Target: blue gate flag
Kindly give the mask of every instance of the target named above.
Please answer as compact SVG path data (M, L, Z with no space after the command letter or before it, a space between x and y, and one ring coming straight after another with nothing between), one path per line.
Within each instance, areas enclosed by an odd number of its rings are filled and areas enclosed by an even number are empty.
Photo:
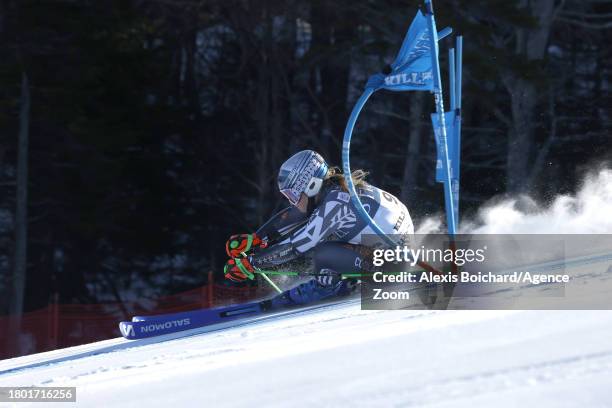
M386 75L380 74L373 75L367 83L366 88L383 89L394 91L405 91L412 90L433 91L433 85L432 63L431 52L431 38L426 17L419 11L418 11L408 30L396 59L390 66L392 71Z

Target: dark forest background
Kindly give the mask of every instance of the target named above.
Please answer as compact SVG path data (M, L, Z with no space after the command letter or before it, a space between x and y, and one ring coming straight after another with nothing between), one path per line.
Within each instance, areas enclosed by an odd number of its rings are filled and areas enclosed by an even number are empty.
M340 164L341 139L348 115L368 76L381 70L395 55L420 2L392 0L279 1L267 0L219 1L171 0L0 0L0 314L42 308L57 292L60 303L115 302L174 293L205 283L208 270L219 273L225 260L224 243L229 234L252 231L284 203L274 184L278 167L291 154L306 147L319 151L332 163ZM465 38L461 209L467 216L493 196L526 192L541 200L571 191L589 166L611 159L610 76L612 57L612 2L604 0L437 0L434 5L439 29L450 25ZM435 150L429 117L434 99L426 93L393 93L380 91L366 107L354 136L353 166L370 170L372 182L401 197L416 218L438 214L443 207L442 189L434 182ZM446 51L452 40L442 40L442 66L447 67Z

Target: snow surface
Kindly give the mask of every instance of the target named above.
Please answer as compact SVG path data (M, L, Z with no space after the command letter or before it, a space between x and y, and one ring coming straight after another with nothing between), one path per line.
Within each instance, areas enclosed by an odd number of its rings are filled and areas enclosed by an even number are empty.
M54 403L52 407L185 407L329 406L506 407L530 406L547 407L612 407L612 311L362 311L357 300L341 304L314 308L294 314L281 314L206 333L191 332L188 337L129 342L119 339L0 361L0 386L77 386L77 403ZM582 219L580 229L575 222L565 223L572 232L612 233L607 227L590 223L599 218L605 224L609 219L612 191L611 172L603 172L597 180L587 181L583 190L602 199L585 198L581 194L553 202L549 208L526 214L510 226L499 224L517 211L501 203L507 217L493 217L494 206L485 211L478 227L481 232L517 232L511 228L518 223L517 231L546 232L547 225L560 234L564 216ZM40 407L41 403L0 403L0 407ZM604 265L591 265L595 272L610 271L611 260ZM595 185L599 190L587 190Z
M355 301L204 334L143 345L7 373L0 373L0 386L76 386L78 407L134 407L203 406L226 407L261 406L392 406L470 407L475 406L559 406L612 407L612 312L604 311L362 311ZM107 348L111 345L128 345L127 341L119 339L0 362L0 370L82 352L84 348ZM24 407L29 404L20 403L13 406ZM53 404L58 407L75 403Z

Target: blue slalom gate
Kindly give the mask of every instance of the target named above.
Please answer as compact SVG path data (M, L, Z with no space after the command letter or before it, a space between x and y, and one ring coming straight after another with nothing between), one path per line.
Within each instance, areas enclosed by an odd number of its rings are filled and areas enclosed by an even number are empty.
M462 36L456 37L456 49L449 49L450 95L450 111L444 112L442 81L440 73L438 41L452 33L452 28L446 28L438 33L431 0L425 0L425 15L419 10L411 23L395 61L390 66L390 72L380 73L371 76L368 80L364 91L356 103L348 120L343 139L342 157L344 177L349 188L352 202L358 213L385 242L392 246L397 245L374 221L364 208L358 196L351 177L350 156L350 143L356 121L364 106L372 94L380 89L395 91L428 91L433 93L437 112L431 114L431 118L437 147L436 181L443 184L447 227L450 238L456 235L459 213L460 151L461 147L461 94L462 72Z

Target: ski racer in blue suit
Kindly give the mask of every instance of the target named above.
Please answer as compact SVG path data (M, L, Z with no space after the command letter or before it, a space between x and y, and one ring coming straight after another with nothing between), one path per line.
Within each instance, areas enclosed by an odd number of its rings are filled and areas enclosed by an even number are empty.
M254 233L232 236L226 246L230 259L225 268L225 277L234 281L242 281L253 277L256 270L275 268L304 256L312 257L315 278L277 296L278 302L289 304L304 304L331 296L348 294L354 286L356 279L341 279L341 273L360 273L368 270L365 260L372 248L361 243L362 234L374 234L367 222L359 217L352 204L343 176L338 169L329 167L321 155L311 150L303 150L290 157L281 167L278 177L279 190L287 199L291 205L274 216ZM357 169L352 175L360 200L368 213L385 233L409 237L414 233L412 220L406 206L394 196L376 187L367 184L364 179L367 173Z

